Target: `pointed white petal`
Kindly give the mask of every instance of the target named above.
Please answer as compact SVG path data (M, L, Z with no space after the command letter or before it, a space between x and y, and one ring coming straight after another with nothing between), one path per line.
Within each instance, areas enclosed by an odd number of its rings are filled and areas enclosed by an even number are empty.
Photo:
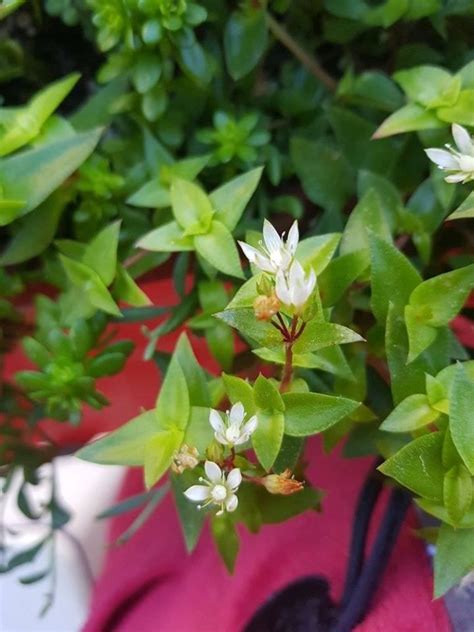
M217 483L222 480L222 472L220 467L215 463L211 461L205 461L205 472L207 477L210 482Z
M473 155L473 144L469 133L463 126L456 124L452 124L452 134L455 142L460 152L467 155Z
M215 432L214 436L217 441L223 445L228 445L228 442L225 436L222 432Z
M235 468L228 474L227 481L228 486L234 490L239 486L242 480L242 477L241 472L239 468Z
M263 229L263 236L264 242L269 252L270 253L278 251L281 247L282 243L281 239L276 230L273 226L269 221L265 219Z
M216 433L221 433L225 431L225 427L221 416L217 410L211 409L209 416L209 422L212 427Z
M295 252L298 244L299 238L299 232L298 223L296 219L290 229L286 244L288 250L293 256Z
M226 501L225 500L226 509L229 513L234 512L237 508L238 504L238 500L237 495L233 494L228 497Z
M245 414L245 410L243 404L240 402L236 402L232 407L229 414L229 420L232 425L236 425L240 426L242 424Z
M284 274L280 271L276 277L276 283L275 290L277 298L284 304L287 305L291 304L291 298L289 290Z
M238 241L239 244L244 254L250 262L250 263L254 263L257 255L259 254L257 250L252 246L241 241Z
M458 162L455 156L448 151L440 149L434 148L426 149L425 148L425 152L430 160L439 166L444 169L458 169L459 167Z
M465 155L461 155L458 160L460 170L466 173L470 173L474 171L474 157L472 156Z
M258 252L257 252L255 256L254 264L261 270L270 273L275 273L276 270L275 267L269 258L265 256Z
M316 276L315 271L311 268L309 275L309 277L307 283L309 294L310 295L313 291L316 285Z
M449 183L457 183L462 182L465 178L466 174L462 173L458 173L456 174L450 175L446 177L445 176L445 181Z
M184 491L184 495L190 500L196 502L203 501L209 498L210 492L210 487L203 485L194 485Z
M258 421L257 416L254 415L245 423L242 429L242 432L249 436L256 430L258 423Z

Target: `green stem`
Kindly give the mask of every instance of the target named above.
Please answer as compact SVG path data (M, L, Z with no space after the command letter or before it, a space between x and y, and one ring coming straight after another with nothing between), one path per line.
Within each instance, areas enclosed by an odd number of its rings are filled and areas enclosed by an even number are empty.
M292 381L293 369L293 342L289 342L285 344L285 361L280 388L280 392L285 393L288 389Z
M290 51L309 71L312 74L331 92L335 92L337 88L337 83L325 70L320 64L317 59L308 53L288 32L285 28L268 13L266 13L266 18L267 24L274 37Z

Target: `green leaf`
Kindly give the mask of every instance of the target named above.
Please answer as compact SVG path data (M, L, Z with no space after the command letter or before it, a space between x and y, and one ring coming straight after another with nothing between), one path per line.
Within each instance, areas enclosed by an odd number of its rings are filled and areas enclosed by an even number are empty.
M255 451L257 457L262 466L268 471L271 469L279 453L282 444L283 436L285 429L285 417L283 413L277 410L259 408L257 411L258 424L256 429L252 435L252 445Z
M427 110L423 107L415 103L410 103L395 112L386 119L383 122L373 134L373 139L382 139L397 134L414 131L439 128L444 126L443 122L439 120L435 113Z
M185 236L183 231L176 221L172 221L151 231L137 241L137 247L146 250L161 252L169 252L192 251L194 247L192 238Z
M340 251L342 255L366 249L369 249L369 230L383 240L390 242L391 240L390 228L385 216L379 195L373 189L369 189L351 212L343 234L340 246Z
M281 395L274 383L269 379L260 374L256 379L253 390L255 403L258 408L265 410L274 410L282 412L285 408L285 406Z
M370 237L371 259L371 306L374 314L379 322L385 323L390 303L396 308L400 308L406 305L413 290L422 282L422 278L405 255L398 250L395 246L372 233Z
M442 455L443 435L439 432L434 432L418 438L412 441L390 458L378 468L382 473L394 479L421 497L431 500L440 501L443 497L443 482L444 476L442 462Z
M253 389L249 382L239 377L223 373L222 376L226 393L231 403L234 404L240 401L244 406L244 408L248 415L253 415L256 411Z
M205 522L206 516L205 512L197 510L196 505L190 502L184 495L184 491L196 483L196 476L194 472L188 470L179 475L171 474L171 480L174 497L180 523L188 553L192 552L197 544Z
M118 104L123 97L124 93L129 89L129 81L127 76L119 76L103 87L101 87L68 119L77 131L86 131L94 128L108 125L113 117Z
M121 264L117 268L113 289L113 293L116 298L136 307L143 307L151 305L151 302L149 298L135 282L126 269Z
M461 81L460 77L455 77L445 70L439 67L425 65L398 71L394 74L394 78L404 91L410 101L413 101L429 109L445 106L450 106L455 103L459 95L461 85Z
M393 233L398 227L400 214L402 214L404 210L403 200L397 187L388 179L380 174L366 170L362 170L358 172L357 187L357 193L359 200L368 190L372 189L376 192L379 198L385 218Z
M147 442L159 431L160 427L154 409L143 413L128 422L116 430L99 439L88 444L75 453L78 458L96 463L107 465L113 464L122 465L139 466L144 464L144 453Z
M322 302L325 307L335 305L344 294L351 284L363 274L370 264L369 251L365 249L348 253L331 261L327 267L322 273L318 280L318 286Z
M105 286L109 286L113 281L116 272L118 243L121 221L116 221L100 231L87 246L83 255L82 262L93 270L98 274Z
M288 393L283 395L283 400L285 404L285 433L292 436L306 436L316 434L325 430L356 410L360 403L346 398L315 393Z
M436 552L434 563L434 597L438 598L442 596L474 568L474 529L456 529L443 523L440 529L437 541Z
M148 501L149 501L153 493L152 491L148 491L128 497L126 499L115 504L111 507L99 513L94 517L98 520L106 519L127 513L143 505Z
M450 430L453 441L466 466L473 475L474 472L474 425L472 422L472 416L474 408L474 381L467 373L464 367L458 366L455 375L450 396Z
M180 364L178 355L174 353L170 363L158 396L156 408L156 415L162 429L174 429L184 431L187 425L190 414L190 409L189 394L185 374Z
M40 132L43 125L76 84L80 76L77 72L70 75L47 86L35 95L25 107L15 108L15 112L4 134L0 136L0 157L13 152L34 139Z
M455 104L449 107L442 107L437 110L436 114L442 122L455 123L471 126L474 125L474 114L473 110L474 106L474 89L460 91L461 92Z
M231 231L233 231L241 217L244 210L257 187L263 171L263 167L258 167L233 179L213 191L209 196L209 198L215 211L215 219L221 222Z
M256 320L253 309L227 309L224 311L213 315L231 326L236 328L243 336L252 340L262 346L268 347L281 345L282 341L281 334L267 322Z
M134 206L148 208L168 208L171 204L170 193L168 188L164 186L159 178L154 178L154 179L146 183L137 191L127 199L127 203Z
M220 555L229 573L233 573L239 549L239 537L235 526L230 517L225 514L221 516L214 516L211 522L211 527L212 535Z
M454 212L449 215L447 219L450 220L470 218L474 217L474 190L468 196Z
M30 214L19 224L14 226L15 231L11 240L7 245L0 258L0 265L13 265L25 262L41 254L54 239L61 215L69 198L69 194L59 190L46 199L37 209L35 213Z
M184 231L184 235L196 235L205 233L210 230L212 218L214 214L212 205L208 197L200 187L193 183L180 178L173 178L170 191L173 213L178 223Z
M266 524L276 524L287 520L309 510L313 510L320 511L322 494L319 490L312 488L308 486L297 493L287 496L272 495L268 493L263 489L258 489L258 506L261 513L262 522Z
M233 237L225 225L216 220L212 220L209 232L205 234L196 235L194 238L194 243L197 253L206 261L211 264L214 268L227 275L239 278L243 278L239 255Z
M449 516L454 524L458 526L469 509L472 503L473 497L473 486L472 477L469 471L461 463L451 468L444 476L443 499Z
M195 82L201 86L205 86L211 81L213 73L213 69L204 49L197 40L193 33L191 38L184 36L179 46L179 55L178 59L181 67L185 73Z
M172 427L154 435L147 443L144 449L144 478L145 484L148 489L158 482L171 465L174 453L178 450L182 443L184 435L183 431Z
M290 142L290 156L296 172L306 194L311 201L321 206L329 212L337 212L341 210L354 190L354 178L352 170L340 151L330 146L324 141L313 141L298 137L293 137ZM333 186L336 181L338 186Z
M193 406L191 410L190 418L186 430L183 442L189 446L195 447L198 451L200 455L204 455L206 451L213 439L213 431L209 421L209 407Z
M3 188L3 194L6 199L18 199L25 200L25 204L12 216L5 217L0 207L0 226L11 222L14 218L28 213L34 209L80 166L92 152L99 141L101 130L95 130L90 132L83 133L46 145L11 156L1 161L0 166L0 184Z
M210 397L204 370L198 362L195 356L187 335L183 332L179 338L174 351L176 357L183 372L188 389L189 401L192 406L199 406L203 407L210 406Z
M234 80L239 80L253 70L261 58L267 46L268 36L264 10L249 10L247 11L236 11L232 13L226 24L224 32L224 49L226 62L229 73Z
M313 268L317 276L328 266L339 244L341 237L341 233L334 233L332 234L320 235L307 238L299 242L295 255L299 262L306 268L310 266Z
M314 352L330 346L362 341L364 340L359 334L348 328L337 324L322 322L315 319L307 324L303 333L297 340L293 346L295 353L305 353Z
M210 352L224 370L229 370L231 369L235 354L234 347L234 335L231 329L223 323L215 322L215 320L211 327L207 329L205 333L206 341L209 347Z
M424 427L434 422L440 416L440 412L431 407L427 396L423 394L413 394L402 401L390 414L381 425L379 429L390 432L411 432Z
M120 316L121 312L99 276L96 272L82 263L59 254L60 260L71 283L81 289L81 291L87 293L87 299L97 308L116 316Z
M284 435L280 451L273 465L273 469L276 473L280 473L287 469L294 470L304 447L304 438L298 437L293 437L288 435Z

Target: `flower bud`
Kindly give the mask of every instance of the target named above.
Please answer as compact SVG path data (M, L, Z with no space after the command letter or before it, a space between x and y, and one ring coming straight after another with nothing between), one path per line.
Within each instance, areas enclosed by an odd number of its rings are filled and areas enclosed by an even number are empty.
M179 450L173 457L173 461L171 467L172 471L177 474L181 474L187 469L193 469L199 464L198 451L195 447L190 447L186 444L183 444Z
M262 485L266 488L268 492L272 494L289 495L301 491L303 488L303 482L294 479L289 469L287 469L280 474L273 474L265 476L261 480Z
M263 274L261 278L257 282L256 288L259 295L271 296L274 291L274 284L271 280L267 274Z
M261 295L256 298L253 305L256 318L259 320L269 321L279 311L280 307L280 302L274 294L270 296Z
M208 460L213 461L218 463L222 461L224 453L224 448L220 443L215 440L213 440L210 444L206 451L206 455Z

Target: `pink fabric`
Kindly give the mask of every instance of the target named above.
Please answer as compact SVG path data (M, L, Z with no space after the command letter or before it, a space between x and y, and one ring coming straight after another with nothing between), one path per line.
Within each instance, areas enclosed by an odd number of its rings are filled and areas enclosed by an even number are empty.
M333 597L337 599L342 589L354 506L359 488L370 464L370 459L344 460L338 455L328 456L321 453L319 441L313 441L309 448L311 454L310 481L327 491L322 515L312 511L281 525L265 526L259 535L252 535L242 530L241 548L234 576L228 575L216 552L207 528L191 557L185 551L172 498L167 498L144 527L125 545L111 548L93 599L90 618L83 632L195 632L238 632L259 606L275 591L294 579L310 574L323 574L330 580ZM432 602L432 575L422 542L413 536L414 517L412 513L399 538L396 549L368 617L356 630L363 632L447 632L451 629L442 601ZM131 471L126 478L121 496L127 496L142 490L140 471ZM112 520L110 542L114 541L129 524L134 516L126 515Z

